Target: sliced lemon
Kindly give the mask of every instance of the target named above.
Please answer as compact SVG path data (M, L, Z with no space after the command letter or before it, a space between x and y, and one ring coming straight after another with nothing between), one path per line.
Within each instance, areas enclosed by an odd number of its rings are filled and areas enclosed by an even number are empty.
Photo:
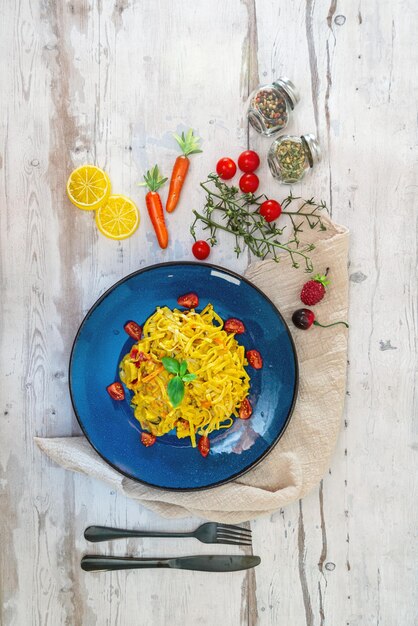
M95 210L105 203L111 192L111 183L107 174L99 168L93 165L84 165L74 170L70 175L67 182L67 194L71 202L77 207L84 210Z
M133 234L139 226L140 218L138 209L132 200L122 195L113 195L108 198L107 202L98 209L95 215L97 227L103 235L112 239L119 240L127 238Z

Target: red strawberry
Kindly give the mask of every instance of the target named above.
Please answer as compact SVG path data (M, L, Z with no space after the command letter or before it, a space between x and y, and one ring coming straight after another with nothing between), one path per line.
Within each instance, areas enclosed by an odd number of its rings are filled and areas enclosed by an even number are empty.
M315 305L320 302L323 298L326 292L326 288L329 284L329 282L326 278L326 275L317 274L314 278L305 283L301 291L300 298L302 302L306 305L311 306Z

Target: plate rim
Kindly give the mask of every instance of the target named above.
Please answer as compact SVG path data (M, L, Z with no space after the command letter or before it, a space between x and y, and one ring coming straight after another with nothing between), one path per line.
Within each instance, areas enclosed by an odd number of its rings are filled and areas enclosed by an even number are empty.
M295 344L288 325L279 310L270 298L258 287L248 279L234 271L221 266L210 263L202 263L191 261L168 261L146 266L135 271L122 278L109 287L93 304L83 318L78 328L72 344L68 368L68 384L71 402L75 416L85 438L98 455L111 467L120 474L134 481L160 491L181 492L196 492L215 488L224 485L237 479L256 467L266 458L278 443L286 431L293 415L299 388L299 363ZM187 265L208 268L228 274L232 277L246 283L260 293L274 309L283 323L289 337L294 358L295 374L295 382L292 400L286 420L280 433L260 457L244 469L226 478L206 486L192 487L168 487L154 484L138 478L128 472L122 470L103 455L92 442L85 429L76 407L72 389L72 366L75 348L78 339L84 325L99 305L120 285L133 277L158 268L180 265Z

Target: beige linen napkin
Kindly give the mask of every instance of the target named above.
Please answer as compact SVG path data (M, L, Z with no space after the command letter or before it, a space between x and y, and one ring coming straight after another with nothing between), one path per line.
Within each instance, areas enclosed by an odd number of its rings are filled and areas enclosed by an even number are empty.
M64 467L105 481L126 495L165 517L184 517L191 514L214 521L237 523L271 513L305 495L318 483L328 468L340 426L345 394L347 347L347 330L341 324L328 329L312 326L307 332L296 329L290 321L294 310L303 306L299 297L301 288L308 276L301 271L292 268L289 259L284 258L279 264L269 260L252 264L245 276L267 294L280 310L289 324L297 349L300 373L299 394L293 416L285 433L275 448L259 465L231 483L212 489L195 492L173 492L150 488L123 476L109 466L98 456L84 437L36 438L36 443L50 458ZM323 301L314 307L316 318L324 324L346 319L348 304L348 230L326 219L327 230L317 233L316 249L312 253L315 272L322 273L329 267L329 276L332 282Z

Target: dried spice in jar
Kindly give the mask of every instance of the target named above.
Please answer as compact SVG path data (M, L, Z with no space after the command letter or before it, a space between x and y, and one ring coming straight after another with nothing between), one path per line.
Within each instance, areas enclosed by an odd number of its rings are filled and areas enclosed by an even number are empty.
M313 167L315 163L319 162L321 157L319 145L314 135L308 134L300 137L285 135L279 137L275 140L270 148L268 156L268 162L272 175L277 179L284 183L290 184L299 181L304 175L306 171Z
M249 98L247 110L248 120L255 130L260 133L269 136L281 131L287 126L291 113L296 105L299 101L299 95L294 85L289 79L282 77L270 84L261 86L252 93Z
M256 95L253 101L253 107L257 109L260 115L264 117L266 126L269 128L276 126L283 128L287 125L289 117L287 111L286 102L284 96L281 96L280 93L272 89L261 89Z

